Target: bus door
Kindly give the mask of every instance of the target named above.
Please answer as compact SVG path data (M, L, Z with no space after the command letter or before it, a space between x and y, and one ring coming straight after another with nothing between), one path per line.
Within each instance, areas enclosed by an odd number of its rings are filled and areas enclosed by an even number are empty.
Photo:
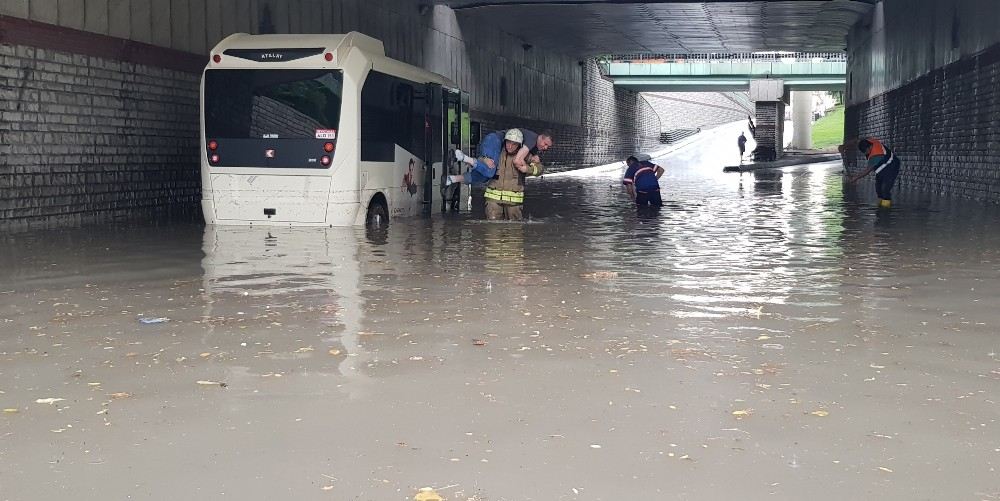
M424 136L425 148L423 190L424 194L423 201L425 214L430 215L432 210L434 200L440 196L440 192L434 189L436 185L435 181L443 170L442 163L448 150L443 146L447 137L445 129L445 114L443 114L443 100L444 88L438 84L426 84L424 89L423 96L425 123L425 132Z
M469 97L468 93L453 89L446 89L444 93L443 104L444 109L443 114L446 120L445 129L445 155L440 180L440 189L442 194L441 205L441 211L446 212L449 208L453 211L459 211L462 189L462 184L457 183L446 186L445 180L448 175L459 175L468 170L466 164L456 160L453 153L456 148L468 153L469 149L470 130Z

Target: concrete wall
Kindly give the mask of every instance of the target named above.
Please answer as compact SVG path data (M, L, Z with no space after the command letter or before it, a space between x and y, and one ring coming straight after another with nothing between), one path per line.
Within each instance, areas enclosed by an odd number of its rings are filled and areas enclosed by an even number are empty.
M487 128L517 126L554 130L558 143L546 160L558 162L556 169L618 160L632 151L653 148L660 125L650 106L635 93L617 90L600 78L595 64L521 45L521 41L495 28L461 21L448 7L436 6L421 11L409 0L0 0L0 92L4 93L0 111L0 228L62 224L131 215L142 209L180 208L198 211L197 104L198 77L209 49L231 32L312 33L358 31L383 39L388 55L450 77L471 93L474 120L482 121ZM501 81L506 81L507 96L501 96Z
M446 75L471 93L473 107L480 111L541 119L557 123L580 124L581 75L577 59L537 49L525 50L520 40L488 25L462 25L452 10L444 6L434 6L420 16L416 1L406 0L0 0L0 14L37 21L204 55L221 39L234 32L259 33L269 27L276 33L337 33L359 31L383 40L388 56ZM506 105L501 104L499 89L501 76L507 78L509 90Z
M582 120L580 124L553 124L549 122L479 112L473 114L473 119L482 122L484 131L514 127L523 127L538 131L548 129L555 134L555 146L543 156L543 161L553 164L547 168L547 172L557 172L583 166L609 163L621 160L637 152L655 150L659 145L660 119L653 108L640 94L615 88L612 83L602 78L596 60L589 60L580 65L583 77Z
M638 151L647 151L658 146L661 127L659 118L652 106L638 93L614 87L612 83L604 79L596 62L592 60L587 62L584 70L583 125L587 129L581 145L585 158L593 163L601 164L623 159Z
M686 128L708 128L736 121L745 121L748 115L753 115L755 109L746 92L665 92L663 93L648 93L644 95L659 117L663 131Z
M776 158L783 154L784 146L784 129L785 103L781 101L757 101L755 113L755 129L753 136L758 148L770 148L774 150Z
M903 169L898 184L902 186L985 199L1000 200L1000 32L997 26L996 2L992 0L957 0L951 3L928 0L887 0L876 7L871 18L863 20L852 29L848 39L848 83L845 137L872 136L885 140L903 161ZM856 171L862 163L857 153L849 162L849 168Z
M196 207L200 198L200 179L198 173L198 74L20 45L0 45L0 228L34 222L49 225L62 225L146 214L148 209Z

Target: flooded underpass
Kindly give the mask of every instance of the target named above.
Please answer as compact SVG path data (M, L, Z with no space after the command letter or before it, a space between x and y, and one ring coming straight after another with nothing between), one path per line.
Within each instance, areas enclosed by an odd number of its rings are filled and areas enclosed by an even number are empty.
M812 165L767 173L721 174L722 159L705 160L687 148L664 158L663 211L638 215L619 186L620 168L551 177L529 184L528 224L485 223L466 215L395 221L384 236L357 229L230 228L180 222L4 235L0 281L0 499L319 499L408 500L427 485L449 500L845 499L1000 499L1000 385L997 206L902 193L891 211L875 210L870 186L844 187L838 164Z

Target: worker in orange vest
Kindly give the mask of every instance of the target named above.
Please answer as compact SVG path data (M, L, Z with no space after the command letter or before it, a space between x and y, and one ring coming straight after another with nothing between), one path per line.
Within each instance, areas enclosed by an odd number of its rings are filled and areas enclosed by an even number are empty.
M880 207L885 208L891 207L891 191L900 171L901 161L894 154L891 149L884 145L880 140L872 138L850 140L837 148L843 156L853 143L866 158L866 168L857 175L849 177L848 182L853 184L873 172L875 173L875 188Z

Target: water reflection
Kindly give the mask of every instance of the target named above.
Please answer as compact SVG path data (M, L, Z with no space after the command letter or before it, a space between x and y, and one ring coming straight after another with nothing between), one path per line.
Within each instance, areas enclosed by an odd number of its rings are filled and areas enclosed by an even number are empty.
M366 380L362 369L370 357L361 342L366 301L361 289L362 273L379 273L380 265L379 252L368 252L367 245L378 245L380 235L370 235L375 241L366 239L363 231L355 228L288 228L207 226L204 231L202 266L203 270L204 310L207 326L203 333L204 343L218 343L225 339L239 340L241 345L256 351L263 363L255 363L250 373L280 375L286 359L338 358L337 372L353 383L362 383ZM347 385L351 392L360 391L359 385ZM302 346L289 347L293 339ZM361 251L371 258L361 257Z
M621 294L632 295L639 304L661 300L654 310L679 318L717 319L756 316L776 305L800 306L835 305L841 270L838 262L843 213L837 165L820 165L803 168L724 175L713 169L711 155L691 158L686 150L659 160L668 170L661 183L665 207L657 216L634 212L618 185L620 173L616 170L599 173L559 176L545 181L544 189L552 191L552 201L544 208L551 212L572 194L588 201L568 223L577 226L585 269L615 269L621 274ZM833 320L834 314L804 315L803 321ZM746 191L744 185L753 185L752 191Z
M994 231L998 208L961 200L949 202L902 191L890 212L873 208L870 186L844 187L837 164L784 169L779 173L723 174L713 151L728 151L726 145L685 150L664 159L663 209L654 217L637 213L620 187L620 170L547 177L529 184L527 224L488 223L463 215L393 221L387 233L356 229L199 227L183 224L148 227L108 227L0 236L5 251L0 256L0 348L6 415L12 471L28 472L10 487L12 499L56 498L86 480L104 497L133 497L135 484L174 493L178 474L191 479L190 498L204 498L208 492L248 498L312 497L329 479L344 496L391 499L427 483L475 485L484 498L558 499L577 486L592 499L647 499L659 489L711 500L769 493L793 499L815 491L816 482L838 486L837 497L864 498L876 489L887 499L912 499L944 484L948 500L960 485L985 490L991 477L970 472L965 463L987 464L995 454L988 423L995 412L997 293L1000 234ZM930 486L888 482L879 464L917 478L947 479ZM91 473L105 467L128 468L136 482L102 483ZM691 466L683 478L663 480L663 472ZM163 473L164 464L190 465L197 470ZM146 326L139 316L166 317L170 321ZM225 389L195 384L203 379L230 383ZM247 457L263 460L249 479ZM63 399L51 406L34 403L45 396Z

